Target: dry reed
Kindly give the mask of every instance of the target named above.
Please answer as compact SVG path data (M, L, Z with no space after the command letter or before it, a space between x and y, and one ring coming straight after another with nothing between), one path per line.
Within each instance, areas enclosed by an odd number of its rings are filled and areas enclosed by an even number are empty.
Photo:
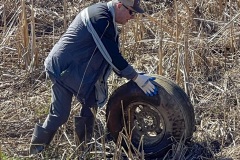
M197 129L192 140L194 142L204 144L206 148L211 148L214 140L220 144L220 151L214 153L215 159L228 158L239 159L239 137L240 129L238 125L240 110L240 77L239 73L240 67L240 35L239 25L240 19L239 14L240 1L232 0L233 1L223 0L216 1L198 0L185 1L167 0L162 2L153 0L141 2L147 12L125 26L119 26L121 30L122 53L137 70L149 73L157 73L176 81L185 91L189 96L195 108L197 122ZM0 5L0 28L1 32L0 47L0 87L1 91L0 98L0 157L4 159L19 158L29 158L27 153L34 123L43 120L48 112L50 97L50 84L43 75L43 61L52 47L60 37L79 10L93 3L93 1L50 1L42 2L26 1L16 2L12 0L4 0ZM112 159L121 159L123 154L129 158L136 158L143 159L144 155L142 148L135 152L123 150L121 146L122 139L131 147L131 132L121 133L117 145L105 139L106 133L98 129L92 143L89 146L90 154L86 155L96 159L105 159L112 154ZM76 152L77 147L74 143L73 124L72 117L79 112L80 105L74 101L70 119L57 133L49 148L39 156L43 158L52 158L63 159L67 157L71 159L78 157ZM109 80L109 93L125 82L112 74ZM97 123L99 128L105 128L104 109L97 114ZM188 146L178 145L175 151L183 154Z

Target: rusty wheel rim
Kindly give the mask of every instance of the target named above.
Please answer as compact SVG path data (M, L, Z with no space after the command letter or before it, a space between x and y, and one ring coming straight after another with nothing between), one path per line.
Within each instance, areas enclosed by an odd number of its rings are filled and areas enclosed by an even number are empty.
M164 135L166 129L163 117L159 111L156 107L150 104L143 102L135 102L128 105L127 113L125 113L125 117L127 122L128 128L129 133L131 133L132 137L132 142L136 144L142 143L141 139L143 139L143 145L146 146L151 146L155 144L158 144L162 139Z

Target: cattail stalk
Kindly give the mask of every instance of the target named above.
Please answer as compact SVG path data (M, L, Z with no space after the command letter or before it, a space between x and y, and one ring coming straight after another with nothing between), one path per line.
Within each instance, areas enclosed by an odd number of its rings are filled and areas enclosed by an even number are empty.
M184 38L184 51L185 51L183 63L184 63L183 66L184 82L184 88L187 95L191 94L190 93L189 88L189 77L188 79L189 71L189 63L188 59L189 53L189 49L188 38L189 40L188 33L188 27L186 27Z
M121 30L122 34L122 41L121 52L124 56L125 54L125 47L124 46L126 41L125 32L125 27L126 26L122 25L122 32Z
M26 8L25 4L25 0L22 0L22 32L23 40L23 44L25 48L28 47L29 41L28 28L27 19Z
M223 11L223 0L219 0L219 17L222 15Z
M29 40L28 30L27 15L26 11L25 0L22 0L22 20L21 18L22 22L22 39L24 50L25 53L23 58L24 58L25 63L25 67L27 67L30 63L30 56L27 50L28 50Z
M6 7L4 2L3 7L3 24L4 22L3 27L3 33L7 32L6 31L7 26L6 23L7 25L6 14Z
M159 63L158 67L159 65L159 70L158 74L161 75L163 74L163 68L162 64L163 58L163 32L162 27L160 27L159 38L159 51L158 49L159 55ZM161 15L160 25L162 25L162 17Z
M52 40L53 42L53 46L55 43L55 23L53 21L53 36Z
M231 46L230 50L232 54L234 51L234 37L235 37L233 33L234 23L231 23L230 34L230 48ZM233 12L232 8L233 8L232 4L232 0L229 1L230 5L229 3L230 7L230 18L231 20L233 16Z
M35 66L38 67L38 52L36 52L36 42L35 27L35 20L34 16L35 12L33 6L34 5L33 0L32 0L31 15L31 34L32 38L31 36L32 41L31 46L31 53L32 51L31 55L33 56L33 61Z
M142 26L144 26L140 20L142 16L143 15L137 15L136 17L136 21L135 25L136 27L134 29L135 38L135 42L134 47L137 52L137 48L138 49L140 44L139 41L141 41L143 37L145 30L144 32L144 27Z
M64 31L66 31L67 27L67 15L66 17L67 13L67 4L66 0L64 0L64 8L63 6L64 12L63 10L64 14Z
M176 77L176 83L179 84L180 80L180 56L178 42L179 41L178 38L179 33L178 20L179 22L178 17L178 7L177 2L178 1L174 0L175 7L176 19L176 38L175 36L176 42L176 46L177 50L176 48L177 62Z
M133 27L134 38L135 40L134 47L136 51L138 47L138 43L137 43L139 40L138 28L139 26L139 18L137 15L135 21L136 21L135 25Z
M140 40L144 39L143 38L143 36L146 31L145 27L144 26L143 21L138 20L140 27L140 33L141 37L140 35ZM138 18L139 19L143 19L141 18L143 17L141 13Z

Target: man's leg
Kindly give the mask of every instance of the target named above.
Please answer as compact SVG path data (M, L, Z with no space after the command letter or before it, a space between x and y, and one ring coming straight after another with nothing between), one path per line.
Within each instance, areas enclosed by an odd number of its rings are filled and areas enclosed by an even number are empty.
M32 138L31 143L30 150L30 154L36 154L42 151L45 147L47 145L50 143L55 133L59 127L67 121L70 113L71 107L71 103L73 94L67 89L60 84L52 78L50 77L53 83L52 88L52 98L51 103L50 112L42 126L40 124L36 124L35 127Z
M45 128L49 130L55 131L63 124L67 121L70 113L71 108L71 104L73 95L70 91L57 82L55 82L52 87L52 100L50 108L50 112L45 121L43 124L43 128Z
M75 130L77 137L77 142L80 144L84 142L84 143L88 143L91 140L93 133L95 118L97 110L96 100L95 95L95 90L93 90L90 95L87 99L85 104L82 104L81 113L80 111L80 116L76 116L74 119L75 125Z

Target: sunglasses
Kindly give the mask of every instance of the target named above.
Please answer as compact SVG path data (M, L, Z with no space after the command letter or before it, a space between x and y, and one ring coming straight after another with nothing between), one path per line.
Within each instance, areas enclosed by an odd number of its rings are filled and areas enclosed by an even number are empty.
M137 13L136 12L132 10L131 10L126 6L123 4L122 4L129 12L130 15L133 16Z

